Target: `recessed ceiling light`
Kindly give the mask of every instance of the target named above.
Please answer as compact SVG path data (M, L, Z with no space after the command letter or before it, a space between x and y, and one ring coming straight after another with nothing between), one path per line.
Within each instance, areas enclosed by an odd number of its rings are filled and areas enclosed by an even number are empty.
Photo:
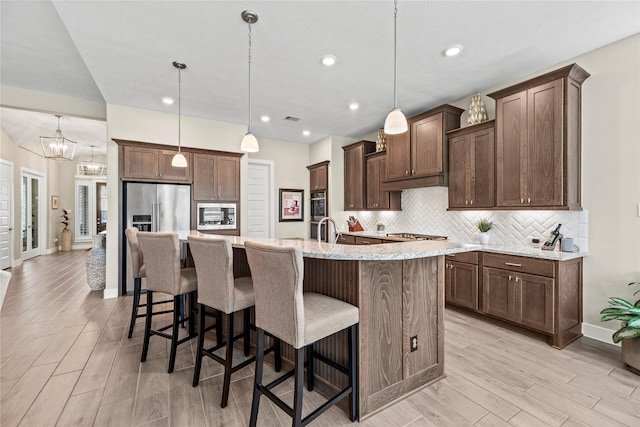
M321 61L323 65L327 66L328 67L332 66L336 63L337 59L335 56L331 55L326 55L324 56L323 56Z
M270 117L265 115L261 116L261 121L264 122L268 122L270 121Z
M360 106L358 103L357 103L354 102L349 104L349 109L353 111L358 110Z
M308 136L310 135L310 131L308 130L303 130L303 132L302 132L304 136Z
M455 44L446 48L443 52L445 56L450 57L457 56L463 49L463 45L459 44Z
M163 97L162 100L163 103L167 105L170 105L174 104L174 100L172 98L168 97Z

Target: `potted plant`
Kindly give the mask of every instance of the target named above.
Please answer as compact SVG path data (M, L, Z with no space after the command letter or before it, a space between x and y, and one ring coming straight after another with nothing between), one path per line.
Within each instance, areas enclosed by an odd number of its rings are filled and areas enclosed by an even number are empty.
M484 245L484 244L488 244L489 240L489 236L488 232L493 228L494 224L494 223L485 219L481 219L476 225L478 229L480 232L480 243Z
M383 232L385 230L385 226L383 221L382 220L378 220L376 223L378 233L379 232Z
M67 209L62 209L63 214L62 212L61 216L62 220L60 222L64 227L61 233L61 247L62 251L71 251L71 231L68 227L70 222L70 217L71 211Z
M615 343L621 342L622 352L621 350L622 360L631 371L640 374L640 298L634 304L624 298L612 297L608 301L610 306L601 311L601 321L618 320L622 321L622 326L613 334L612 338ZM640 282L630 282L629 286L640 284ZM640 293L638 289L633 295Z

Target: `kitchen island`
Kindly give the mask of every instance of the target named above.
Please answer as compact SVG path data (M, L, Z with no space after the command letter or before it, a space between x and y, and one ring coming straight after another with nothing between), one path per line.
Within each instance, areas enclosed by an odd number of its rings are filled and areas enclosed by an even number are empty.
M453 243L446 241L425 241L366 246L337 245L309 240L251 238L240 236L216 236L229 239L234 249L234 275L239 276L250 274L244 251L244 242L248 240L269 244L299 247L304 257L304 290L323 294L343 300L359 307L360 313L358 359L359 414L361 420L383 407L422 386L444 376L444 337L443 324L444 302L444 255L477 250L480 246ZM346 332L320 341L316 346L318 352L343 364L347 362ZM346 377L321 363L316 366L317 378L316 387L320 393L331 393L346 384ZM291 360L291 349L283 348L283 356ZM181 238L186 238L186 233L181 233Z

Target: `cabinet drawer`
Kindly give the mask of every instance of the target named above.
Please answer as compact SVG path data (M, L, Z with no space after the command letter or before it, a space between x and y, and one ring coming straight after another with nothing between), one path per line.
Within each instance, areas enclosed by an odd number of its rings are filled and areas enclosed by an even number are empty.
M355 245L360 245L381 244L382 240L380 239L355 236Z
M550 260L545 260L534 258L499 254L483 253L483 265L486 267L492 267L502 269L506 269L512 271L533 274L548 277L555 277L555 262Z
M467 263L472 264L478 264L478 252L465 252L461 253L451 254L446 255L446 260L450 261L454 261Z
M340 244L347 244L354 245L356 244L356 240L355 236L349 235L344 235L340 234L337 239L337 243Z

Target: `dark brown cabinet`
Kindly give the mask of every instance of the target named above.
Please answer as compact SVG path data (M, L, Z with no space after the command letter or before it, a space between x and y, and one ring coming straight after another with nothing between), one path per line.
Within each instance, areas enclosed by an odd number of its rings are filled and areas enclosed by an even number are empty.
M386 153L383 151L366 156L366 210L401 210L401 191L383 191L382 186L385 178L386 164Z
M470 309L476 311L478 310L478 256L477 252L466 253L447 255L445 258L445 298L446 302Z
M329 161L325 161L312 165L306 167L310 173L310 191L319 190L326 190L328 186L328 169Z
M496 101L496 207L580 209L581 204L580 190L581 184L581 85L590 75L576 64L568 66L488 95Z
M239 201L240 197L240 158L233 156L193 153L194 174L193 183L193 199L199 201Z
M448 154L447 142L445 132L460 127L460 116L464 110L448 105L444 105L408 119L409 129L408 133L397 135L387 135L387 156L385 189L392 190L447 184Z
M375 151L375 142L367 141L362 141L343 147L344 153L344 210L364 210L366 206L365 198L366 199L365 187L368 180L365 162L365 155Z
M126 145L122 147L124 160L123 165L122 178L129 179L152 180L155 182L168 181L173 182L178 181L191 182L191 170L192 164L191 153L182 151L187 160L187 168L178 168L171 166L172 160L177 151L165 149L150 148L133 145Z
M466 209L479 208L490 208L495 206L495 166L494 120L454 131L448 132L449 162L449 209L462 208Z
M556 261L500 254L484 253L482 259L483 266L481 311L486 314L527 328L546 335L548 344L560 349L581 336L582 308L582 258L565 261Z

